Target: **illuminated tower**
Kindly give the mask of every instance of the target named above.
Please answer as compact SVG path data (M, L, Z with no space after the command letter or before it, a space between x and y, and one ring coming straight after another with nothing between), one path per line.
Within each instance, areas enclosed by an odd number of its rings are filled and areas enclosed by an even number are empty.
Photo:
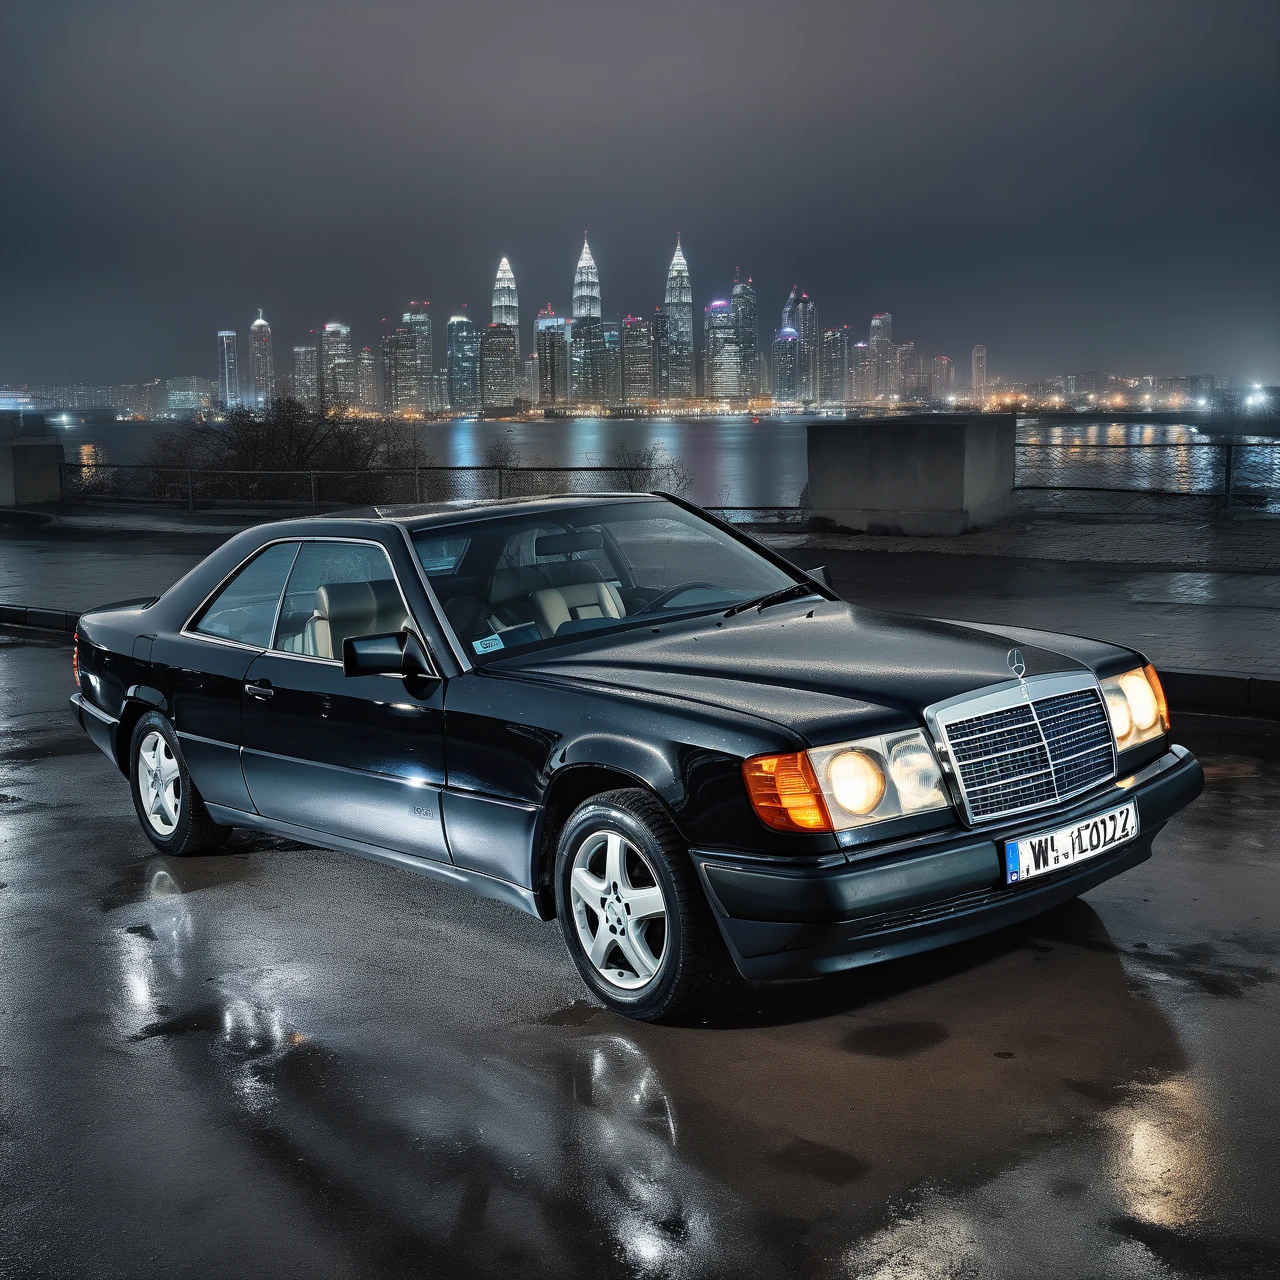
M218 360L218 398L227 410L240 406L240 399L237 347L237 335L235 331L218 331L217 336Z
M316 345L303 345L293 347L294 372L293 377L294 398L311 410L317 407L319 391L318 384L318 354Z
M321 410L326 413L332 410L345 411L356 401L356 369L349 327L339 322L330 322L323 327L320 340L320 382Z
M573 323L571 337L571 400L582 403L603 403L607 397L607 368L608 358L601 314L601 296L598 272L586 238L576 269L573 287Z
M669 395L674 398L691 398L694 394L694 348L692 292L688 267L684 257L678 234L676 249L668 273L664 302L664 309L668 315Z
M250 347L252 388L252 407L260 411L268 409L275 395L274 367L271 329L260 308L257 320L252 323L250 331Z
M792 403L799 399L799 336L794 328L786 326L779 331L774 340L772 350L773 386L773 399L775 403Z
M731 302L741 370L741 390L744 395L754 394L758 391L757 378L759 347L757 300L751 278L744 282L735 279L731 296Z
M411 301L409 308L402 316L402 323L414 337L418 366L416 376L413 380L412 398L404 400L400 407L428 408L427 390L430 384L434 367L433 352L433 328L428 301ZM401 395L405 394L410 386L407 368L403 373L400 384Z
M977 399L985 396L987 381L987 350L985 346L980 344L973 347L971 355L971 373L973 394Z
M519 312L518 297L515 279L507 258L503 256L499 264L492 295L492 323L508 325L515 335L517 352L520 348L519 335Z
M703 391L705 396L719 398L736 398L742 395L742 373L739 348L734 316L731 304L728 300L716 300L705 309L704 322L704 351L705 357Z
M496 322L489 325L481 337L480 362L480 377L482 406L487 409L513 406L518 393L517 376L518 352L515 332L510 324Z
M794 307L794 326L800 341L799 358L799 398L803 401L816 401L819 397L820 340L815 304L806 292L802 292Z
M472 414L481 408L481 335L466 314L451 316L447 326L447 362L449 395L453 410L461 414Z
M575 272L573 287L573 319L601 316L601 297L598 271L590 250L586 237Z

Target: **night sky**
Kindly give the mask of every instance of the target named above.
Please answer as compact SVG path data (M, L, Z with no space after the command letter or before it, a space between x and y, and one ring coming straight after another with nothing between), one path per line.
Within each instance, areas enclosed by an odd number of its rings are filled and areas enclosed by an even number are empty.
M696 309L728 293L736 263L757 281L763 338L770 335L792 282L816 297L820 321L865 329L872 311L892 311L895 338L956 357L966 378L970 346L985 341L991 370L1014 379L1089 368L1280 379L1280 7L1272 0L1063 1L929 0L632 0L628 3L384 0L216 0L10 0L1 9L0 382L122 382L192 373L213 377L215 329L246 330L261 306L272 324L278 357L327 319L345 320L362 346L412 298L430 298L443 359L442 322L464 303L484 322L498 256L509 255L519 286L525 349L539 305L566 312L584 227L600 269L605 315L650 311L660 298L678 229L690 264Z

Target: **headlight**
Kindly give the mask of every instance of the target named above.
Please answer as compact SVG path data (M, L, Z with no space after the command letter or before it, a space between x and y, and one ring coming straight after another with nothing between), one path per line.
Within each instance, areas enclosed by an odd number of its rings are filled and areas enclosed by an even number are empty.
M919 729L867 738L783 756L755 757L743 763L743 775L754 810L767 825L783 831L838 831L902 816L950 807L938 765L924 734Z
M1118 750L1125 750L1159 737L1168 732L1170 722L1167 702L1158 676L1154 668L1149 665L1101 681L1102 689L1107 705L1113 735Z

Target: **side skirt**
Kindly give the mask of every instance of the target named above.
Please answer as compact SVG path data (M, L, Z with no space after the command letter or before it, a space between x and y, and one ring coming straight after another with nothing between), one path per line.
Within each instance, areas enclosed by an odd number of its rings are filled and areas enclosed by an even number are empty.
M530 890L504 880L449 864L419 858L347 838L340 837L223 806L205 803L211 818L219 825L246 828L283 836L302 843L349 853L400 868L469 890L474 895L504 903L541 919L535 896Z

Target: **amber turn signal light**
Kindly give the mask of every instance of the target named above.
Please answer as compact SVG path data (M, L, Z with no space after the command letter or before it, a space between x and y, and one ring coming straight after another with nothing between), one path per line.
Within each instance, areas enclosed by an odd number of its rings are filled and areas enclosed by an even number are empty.
M1170 730L1170 716L1167 698L1154 665L1149 664L1142 669L1156 701L1159 720L1165 732Z
M755 812L765 824L777 830L791 832L826 832L832 830L832 824L812 766L804 753L752 757L745 761L742 768L748 795Z

